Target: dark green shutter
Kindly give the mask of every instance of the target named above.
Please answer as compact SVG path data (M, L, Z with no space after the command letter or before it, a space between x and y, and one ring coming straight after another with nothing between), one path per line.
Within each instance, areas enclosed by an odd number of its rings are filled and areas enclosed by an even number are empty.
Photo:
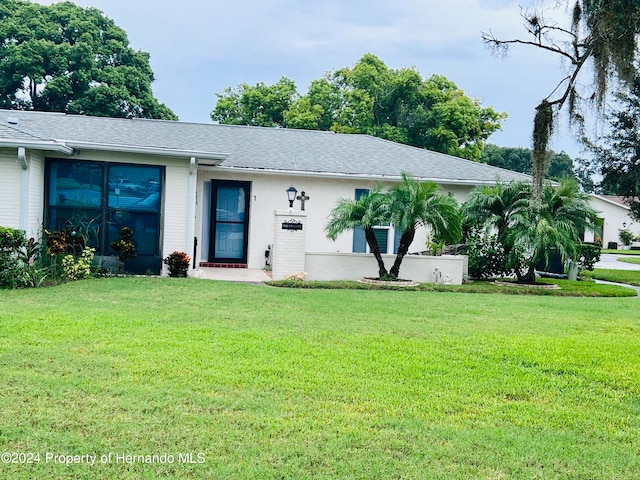
M356 227L353 233L353 244L352 249L353 253L365 253L367 244L366 243L366 239L364 231L362 228ZM355 189L355 200L359 200L364 196L368 195L369 191L368 189Z

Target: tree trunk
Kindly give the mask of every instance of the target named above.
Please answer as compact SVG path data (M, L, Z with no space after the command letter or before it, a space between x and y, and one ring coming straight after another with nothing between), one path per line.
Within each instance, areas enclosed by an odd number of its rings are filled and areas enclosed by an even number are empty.
M388 277L389 275L384 264L375 234L373 228L368 227L364 229L366 241L369 246L371 252L374 256L378 264L379 272L379 278L382 279Z
M404 257L407 253L410 246L413 241L415 234L415 230L416 229L412 228L402 233L400 242L394 263L389 273L392 278L398 278L399 274L400 267Z
M531 284L535 284L535 265L530 265L527 269L526 273L522 274L519 269L516 269L516 274L518 283Z

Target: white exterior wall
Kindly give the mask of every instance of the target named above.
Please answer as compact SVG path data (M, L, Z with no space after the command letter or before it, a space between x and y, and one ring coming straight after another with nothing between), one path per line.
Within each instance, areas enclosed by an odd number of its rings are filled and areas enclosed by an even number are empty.
M27 238L34 237L32 238L40 239L42 235L43 221L44 197L44 156L42 152L34 151L27 151L28 164L28 168L27 172L28 176L28 200L26 224L26 234Z
M17 160L17 149L2 149L0 152L0 226L14 228L20 228L20 199L22 179L22 169Z
M307 217L305 212L286 209L288 210L278 210L274 212L274 243L272 251L272 279L277 280L285 279L287 275L305 271L305 252L307 224ZM302 227L298 230L290 230L281 228L284 222L296 222Z
M603 248L606 248L609 242L617 242L620 247L621 243L619 237L619 230L625 228L631 231L635 235L640 235L640 223L634 221L629 214L631 210L627 207L609 201L597 196L591 196L591 206L598 212L598 216L604 219L603 230ZM585 240L593 240L593 233L587 233ZM626 228L622 225L626 222Z
M167 165L166 172L165 187L163 201L163 222L164 226L163 230L164 234L162 246L162 257L164 258L174 251L185 251L191 258L193 249L193 231L189 232L187 230L188 219L187 214L189 210L188 205L189 201L195 202L195 199L188 199L189 187L189 166L187 160L183 166L177 165Z
M197 195L198 201L195 231L199 238L197 262L208 260L208 252L201 251L203 227L208 229L210 225L203 225L202 212L204 202L211 202L203 194L205 181L220 180L251 181L248 259L248 268L263 268L265 264L264 251L273 243L274 229L273 211L289 207L285 190L293 185L298 191L299 195L303 190L310 198L305 205L307 216L306 252L320 252L351 253L353 244L353 230L346 231L333 242L327 238L324 229L331 211L339 198L355 198L355 189L366 189L371 187L371 181L334 178L319 178L307 176L291 176L230 171L213 167L207 168L199 167ZM419 229L409 252L424 252L427 232L423 229ZM450 192L460 201L465 200L472 188L462 187L444 187L443 192ZM300 201L295 200L294 209L300 209Z
M341 253L318 253L308 252L305 257L305 271L309 274L306 280L359 280L365 277L378 278L378 269L376 261L373 255L360 253L353 254ZM461 285L467 272L468 257L461 255L426 256L420 255L410 255L404 257L400 271L400 278L416 281L422 283L446 283L454 285ZM396 255L382 255L383 259L388 268L393 264Z

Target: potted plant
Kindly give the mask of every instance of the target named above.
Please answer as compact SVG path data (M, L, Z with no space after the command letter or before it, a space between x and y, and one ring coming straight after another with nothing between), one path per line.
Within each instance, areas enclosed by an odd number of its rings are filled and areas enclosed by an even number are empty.
M168 266L169 272L170 277L186 277L186 273L189 268L190 259L188 255L184 252L175 251L164 259L164 263Z
M633 233L627 229L622 229L620 230L619 231L619 238L621 242L625 247L629 247L634 237Z

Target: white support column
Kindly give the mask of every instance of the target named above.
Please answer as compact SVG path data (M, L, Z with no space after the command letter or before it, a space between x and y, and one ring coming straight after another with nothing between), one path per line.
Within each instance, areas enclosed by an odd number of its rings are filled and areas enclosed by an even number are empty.
M197 166L197 161L195 157L191 157L190 160L188 186L188 196L187 219L187 226L185 238L185 252L187 252L190 257L193 255L193 244L195 232L194 226L195 224L196 198Z
M283 279L290 274L304 271L305 267L306 234L307 226L307 217L306 212L290 210L278 210L274 212L275 223L274 226L274 235L272 251L272 277L275 281Z

